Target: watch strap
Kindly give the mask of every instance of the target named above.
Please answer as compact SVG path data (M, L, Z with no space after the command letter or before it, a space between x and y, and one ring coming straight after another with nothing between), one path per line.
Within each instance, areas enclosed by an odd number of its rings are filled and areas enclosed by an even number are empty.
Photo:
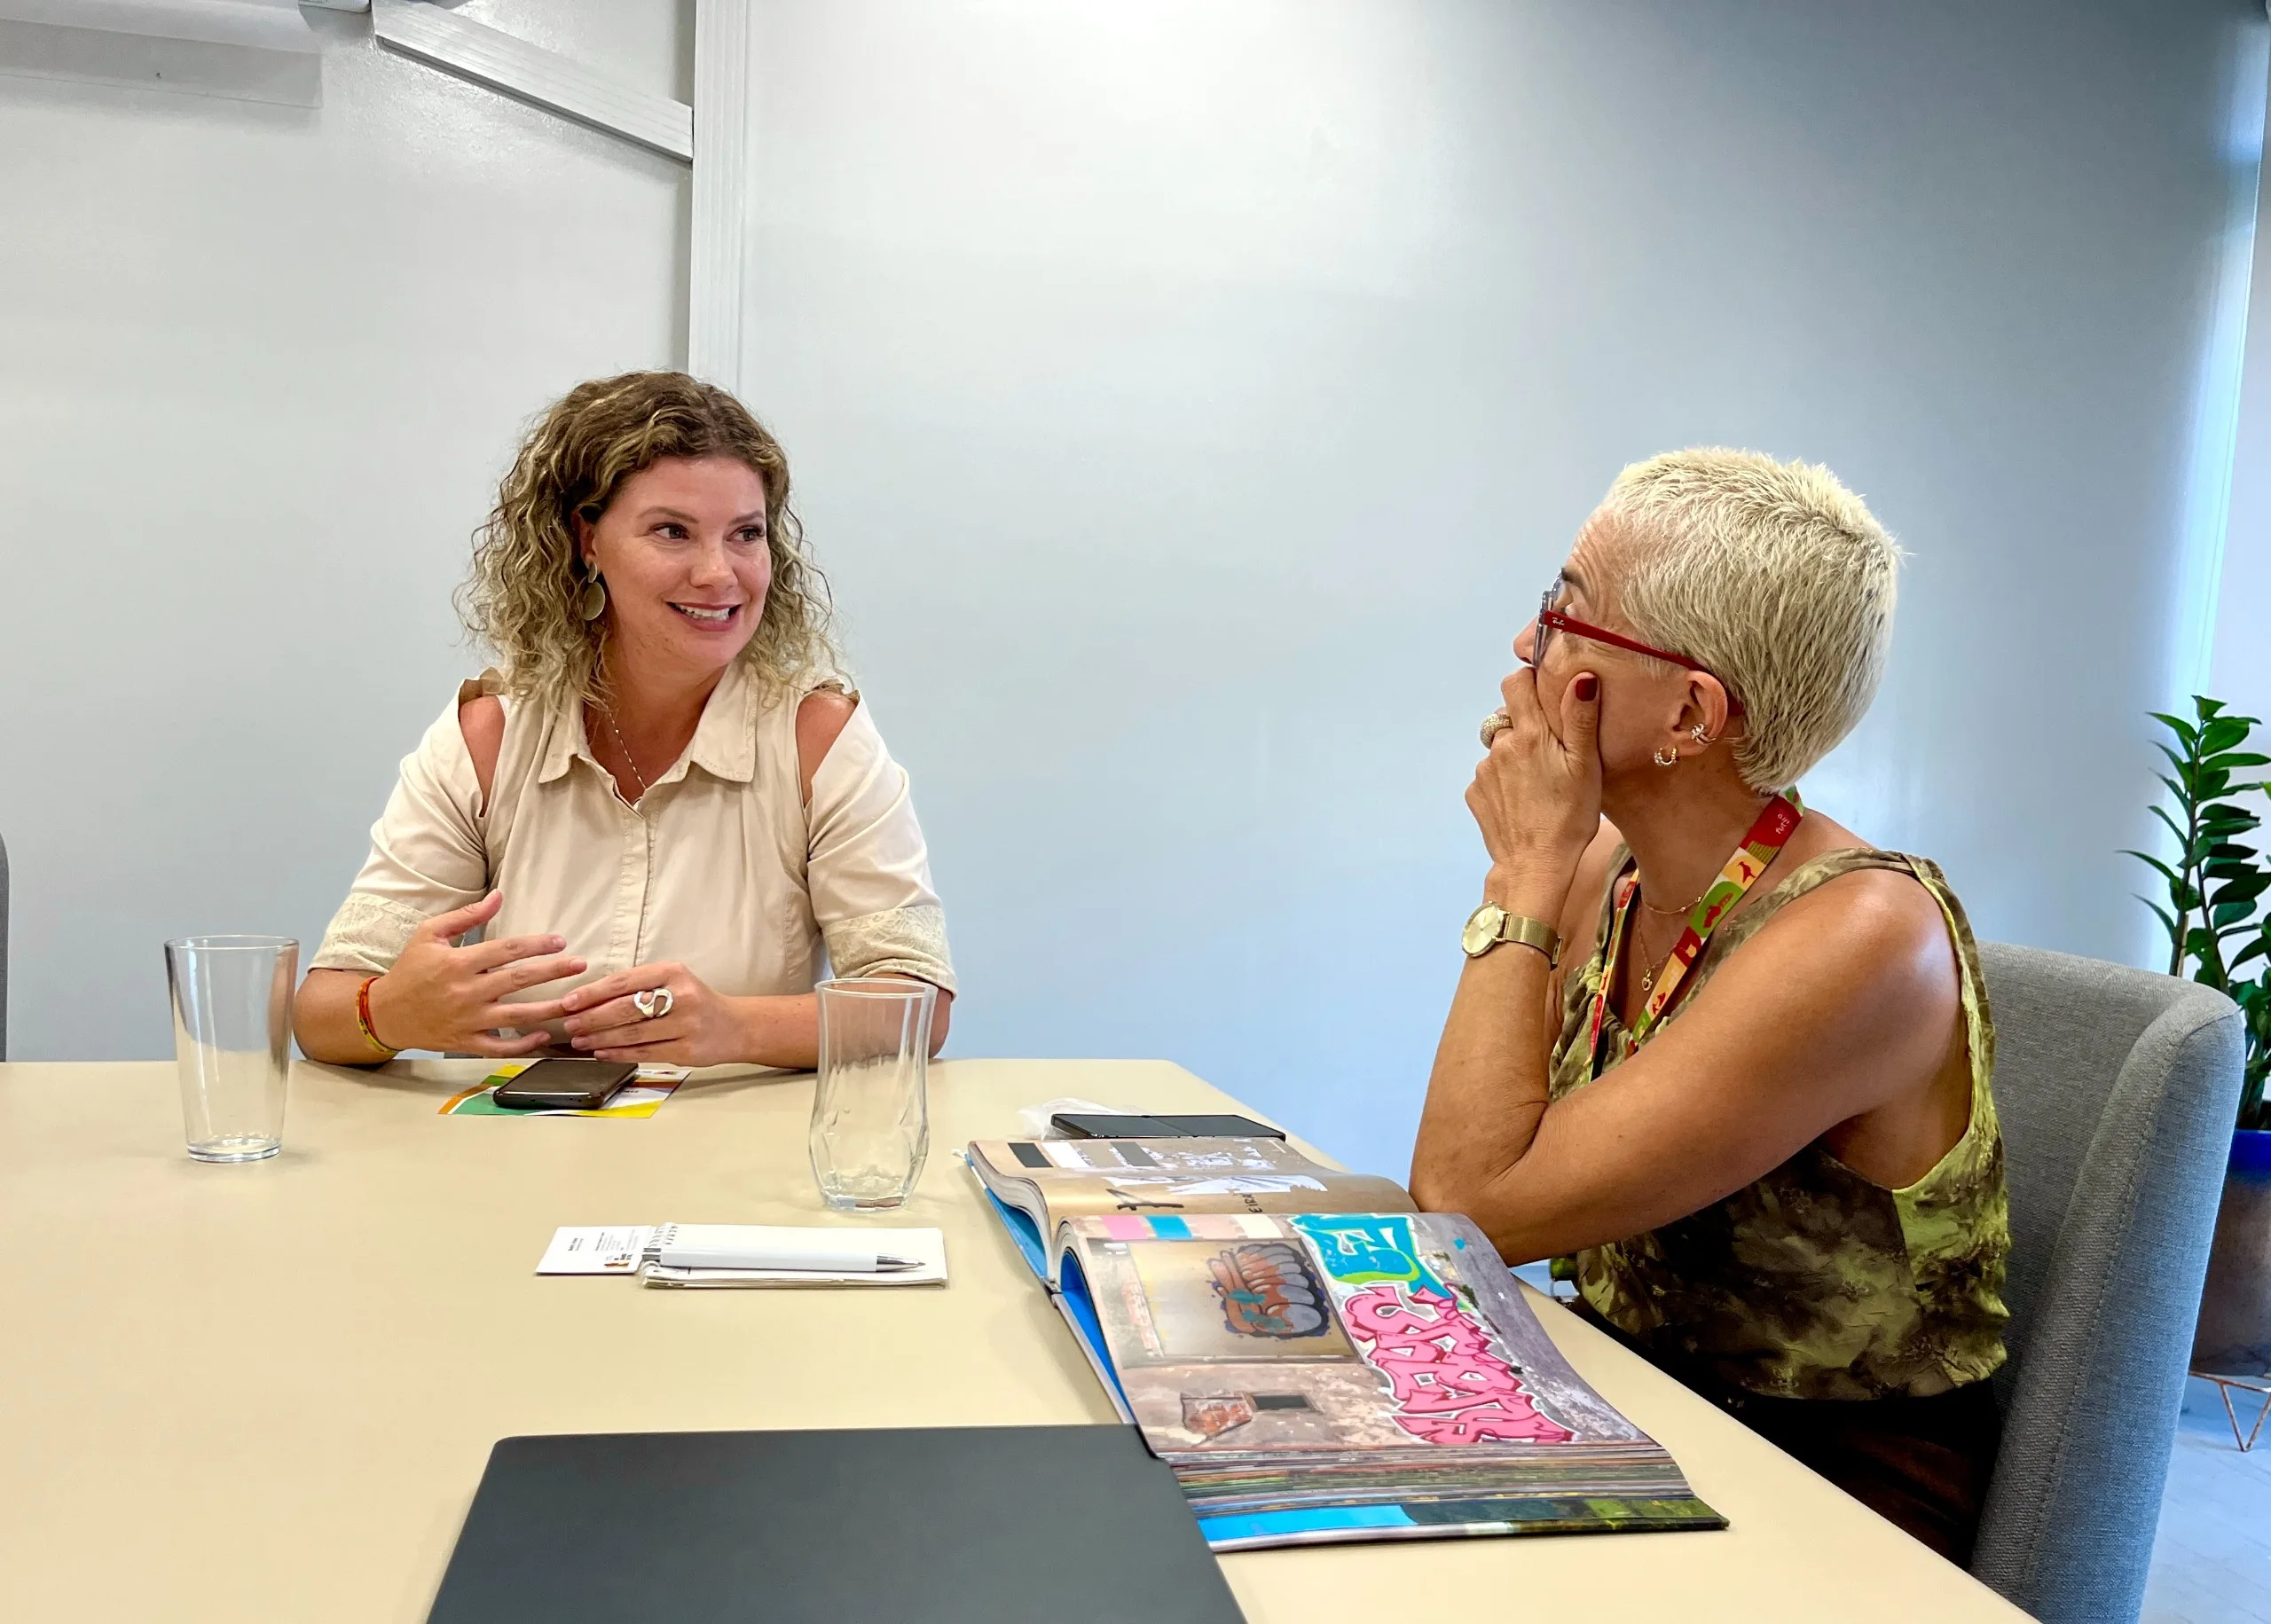
M1550 967L1558 965L1560 938L1553 927L1544 921L1532 916L1507 914L1503 916L1497 942L1518 944L1534 948L1545 955Z

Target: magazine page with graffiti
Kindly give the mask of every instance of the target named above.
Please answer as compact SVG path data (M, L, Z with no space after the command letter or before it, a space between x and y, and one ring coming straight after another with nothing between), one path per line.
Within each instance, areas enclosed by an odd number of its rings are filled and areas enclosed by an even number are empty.
M965 1158L1030 1267L1053 1291L1063 1228L1071 1219L1120 1213L1244 1213L1366 1211L1411 1212L1414 1204L1402 1187L1381 1176L1348 1173L1320 1165L1279 1139L979 1141L969 1144Z
M1717 1529L1726 1521L1694 1495L1671 1456L1588 1386L1556 1350L1487 1239L1463 1216L1397 1213L1123 1215L1073 1218L1065 1228L1057 1303L1118 1408L1177 1475L1214 1549L1482 1534Z

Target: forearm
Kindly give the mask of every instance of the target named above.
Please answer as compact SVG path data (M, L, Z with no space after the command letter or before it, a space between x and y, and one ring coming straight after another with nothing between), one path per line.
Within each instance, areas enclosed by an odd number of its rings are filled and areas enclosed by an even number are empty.
M728 997L723 1000L733 1012L741 1034L737 1045L740 1063L807 1071L818 1064L818 994L807 994Z
M1411 1189L1422 1209L1466 1212L1490 1231L1491 1209L1503 1182L1528 1153L1546 1110L1549 1094L1548 1059L1552 1033L1549 1001L1552 967L1543 952L1510 941L1466 962L1435 1057L1414 1153ZM1513 913L1552 922L1560 915L1567 879L1522 878L1493 872L1485 897Z
M724 1000L734 1012L742 1032L743 1063L802 1070L815 1069L819 1059L818 994L811 994L735 997ZM953 994L939 991L934 1008L929 1053L935 1057L944 1043L949 1024Z
M294 1010L294 1031L301 1051L310 1059L328 1063L366 1066L380 1063L389 1057L374 1049L364 1035L358 1017L357 995L366 973L354 970L317 969L309 972L296 995Z

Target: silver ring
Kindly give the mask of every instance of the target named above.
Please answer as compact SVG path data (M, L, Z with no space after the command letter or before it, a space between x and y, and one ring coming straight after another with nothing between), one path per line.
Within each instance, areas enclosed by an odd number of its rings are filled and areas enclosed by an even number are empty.
M1492 745L1497 733L1513 725L1511 719L1504 710L1500 710L1493 712L1484 719L1481 726L1480 734L1481 743L1487 749Z
M674 1005L674 996L667 986L640 992L633 995L633 1001L634 1006L643 1019L653 1020L667 1016Z

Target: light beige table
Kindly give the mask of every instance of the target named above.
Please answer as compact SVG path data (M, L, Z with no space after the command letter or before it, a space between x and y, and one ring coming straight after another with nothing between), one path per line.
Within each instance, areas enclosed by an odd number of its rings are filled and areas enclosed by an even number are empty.
M11 1620L423 1620L491 1442L522 1432L1107 1422L1112 1414L1064 1329L950 1152L970 1138L1014 1133L1017 1106L1068 1094L1168 1111L1238 1108L1191 1074L1163 1063L952 1061L933 1070L934 1154L901 1222L945 1228L953 1281L946 1290L660 1292L617 1279L535 1278L531 1267L560 1223L821 1220L804 1152L810 1076L697 1079L648 1120L442 1118L436 1106L481 1066L428 1061L371 1076L304 1063L295 1072L285 1153L255 1166L205 1167L185 1158L170 1063L0 1064L0 1617ZM1970 1579L1573 1317L1533 1298L1555 1338L1607 1398L1674 1451L1699 1493L1733 1520L1727 1533L1449 1541L1233 1554L1222 1565L1252 1624L1396 1619L1951 1620L2020 1616Z

